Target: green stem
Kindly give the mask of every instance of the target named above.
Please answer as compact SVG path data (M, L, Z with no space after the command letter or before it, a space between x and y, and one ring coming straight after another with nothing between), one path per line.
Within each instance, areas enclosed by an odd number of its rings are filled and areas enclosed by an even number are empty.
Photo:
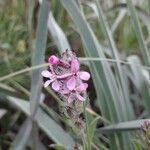
M86 144L86 146L85 150L91 150L91 142L89 137L88 126L88 119L86 113L86 102L84 102L83 105L83 109L85 117L86 122L85 123L86 126L84 136L85 134L84 138L85 136L84 142L83 140L84 144L85 146Z

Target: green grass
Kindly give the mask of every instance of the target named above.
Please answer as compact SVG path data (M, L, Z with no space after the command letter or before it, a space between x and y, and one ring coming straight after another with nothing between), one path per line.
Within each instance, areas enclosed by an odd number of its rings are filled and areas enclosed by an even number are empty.
M0 125L2 129L2 133L0 136L0 149L4 149L20 150L25 148L38 149L42 150L49 149L49 145L57 150L64 149L70 149L77 144L81 149L90 150L94 149L111 150L130 150L142 149L136 136L139 129L144 120L149 118L150 112L150 50L149 6L145 0L139 4L133 4L131 0L127 0L126 4L122 5L118 3L107 1L102 2L97 0L78 2L71 0L50 1L44 0L42 4L35 2L13 0L0 2L0 58ZM42 78L40 74L41 70L48 65L44 61L52 54L59 54L66 49L74 50L80 58L83 67L90 71L91 77L88 90L89 100L89 104L84 106L85 112L84 112L86 131L83 135L83 137L79 136L79 130L75 130L74 125L68 120L64 118L61 112L61 98L51 90L42 88Z

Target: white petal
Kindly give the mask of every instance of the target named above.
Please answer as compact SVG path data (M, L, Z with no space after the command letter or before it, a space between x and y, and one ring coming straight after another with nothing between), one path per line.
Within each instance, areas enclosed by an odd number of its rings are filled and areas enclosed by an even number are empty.
M52 88L56 91L58 91L60 89L60 85L58 81L56 79L52 84Z
M83 101L85 101L85 98L80 95L79 93L76 93L76 95L78 99L78 100Z
M86 81L89 80L90 76L90 74L88 72L84 71L80 71L78 74L80 78L81 79Z
M42 76L48 78L49 78L53 75L47 70L45 70L41 72Z
M51 80L47 80L44 84L44 87L50 86L49 85L51 82Z

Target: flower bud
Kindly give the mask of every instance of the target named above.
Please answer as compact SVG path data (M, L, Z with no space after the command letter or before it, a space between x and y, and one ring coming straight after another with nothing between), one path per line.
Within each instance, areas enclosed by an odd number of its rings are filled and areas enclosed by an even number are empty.
M48 59L48 63L52 65L54 65L58 64L59 60L59 58L54 55L50 56Z

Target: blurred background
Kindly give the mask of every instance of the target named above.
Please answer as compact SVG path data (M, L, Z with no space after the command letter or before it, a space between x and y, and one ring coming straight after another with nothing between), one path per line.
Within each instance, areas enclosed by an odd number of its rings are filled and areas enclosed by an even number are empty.
M121 122L148 118L150 114L150 78L149 74L150 70L150 59L148 55L150 56L150 0L135 0L131 2L130 0L77 0L72 2L68 2L64 0L50 0L46 2L49 4L48 31L47 40L43 54L39 60L44 59L46 61L51 54L58 54L67 49L72 50L76 53L78 57L84 57L86 61L81 58L82 65L81 67L85 70L91 71L92 77L89 82L88 94L90 101L89 108L95 113L110 121L112 124ZM26 117L24 108L26 104L20 103L16 103L21 99L29 100L32 92L31 87L32 83L31 76L32 65L40 65L33 62L34 49L37 48L37 32L38 28L41 5L37 0L33 1L25 0L0 0L0 149L6 150L15 145L17 140L18 134L24 124ZM123 134L117 133L109 136L101 133L98 129L107 125L103 120L99 120L95 128L97 132L94 136L95 140L93 149L128 149L134 149L130 140L135 138L136 133L132 132ZM77 141L81 140L76 135L76 131L72 131L69 124L63 121L58 101L59 97L50 89L42 89L42 95L40 95L41 106L44 111L51 118L68 133ZM40 123L39 136L42 146L47 148L51 143L57 143L56 137L52 138L54 133L49 134L46 127ZM100 69L98 64L89 64L88 59L89 58L102 58L104 54L108 61L104 60ZM97 39L100 46L96 54L92 48L92 43L88 36L94 34ZM122 71L116 71L116 59L121 59L119 65ZM27 149L34 149L29 142L23 142ZM96 66L95 69L99 75L94 75L92 65ZM131 126L127 126L126 130L130 130ZM19 98L13 101L11 97ZM135 123L134 128L140 127ZM102 54L98 55L102 48ZM86 28L87 23L90 28ZM98 81L100 77L103 81ZM96 82L99 86L94 86ZM106 95L110 93L110 96L106 97ZM121 97L126 97L121 101ZM129 140L124 140L126 136ZM112 141L117 144L112 145ZM58 144L64 144L65 143L58 142ZM103 76L106 76L106 82ZM118 74L121 74L120 79ZM99 95L96 93L100 91ZM47 127L50 123L48 121ZM24 70L26 71L18 72ZM119 93L117 97L117 92ZM119 109L124 109L123 111ZM17 150L22 149L22 147Z

